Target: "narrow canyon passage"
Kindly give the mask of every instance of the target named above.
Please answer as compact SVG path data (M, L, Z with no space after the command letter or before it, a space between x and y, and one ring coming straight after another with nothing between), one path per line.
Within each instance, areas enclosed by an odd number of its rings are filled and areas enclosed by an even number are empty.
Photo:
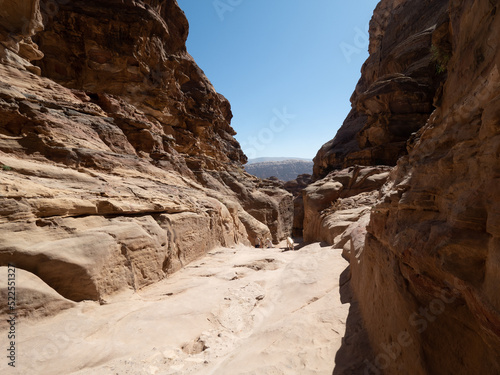
M36 373L41 375L62 374L236 374L332 374L336 355L341 345L350 304L342 304L339 292L340 276L348 265L339 251L315 242L294 251L283 252L281 248L259 249L241 246L232 249L218 248L163 281L145 288L135 293L129 292L116 295L103 305L86 301L54 317L37 321L21 321L19 328L19 358L16 374Z
M500 375L500 31L499 0L379 0L367 4L331 2L242 2L223 24L211 5L236 1L197 2L184 0L0 0L0 297L1 374L16 375L324 374L331 375ZM266 174L262 180L244 169L252 158L274 156L281 160L304 156L313 161L312 173L285 182ZM249 248L257 239L270 238L275 244L291 235L302 236L306 244L296 251ZM189 9L195 14L191 37L202 31L199 54L191 47Z

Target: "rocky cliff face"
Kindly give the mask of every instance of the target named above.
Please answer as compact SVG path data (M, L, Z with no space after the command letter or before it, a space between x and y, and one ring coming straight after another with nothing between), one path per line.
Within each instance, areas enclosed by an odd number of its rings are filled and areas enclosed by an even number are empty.
M61 1L56 12L49 11L51 1L42 0L44 30L36 35L35 39L45 56L36 64L42 68L43 75L69 88L83 91L91 102L105 108L112 116L136 151L151 154L157 159L171 159L172 149L183 155L189 170L222 169L228 164L244 162L246 158L233 136L235 132L230 126L231 114L229 102L216 92L202 71L186 51L185 44L188 33L188 22L175 0L161 1ZM110 96L117 96L140 111L149 124L131 122ZM189 173L187 169L180 170Z
M383 344L397 343L397 333L408 331L408 344L388 367L386 373L397 374L402 367L412 365L416 373L475 373L496 374L500 372L500 295L497 288L500 275L499 243L499 217L500 113L499 39L500 25L496 2L478 1L451 1L449 9L449 34L453 49L447 68L448 74L440 104L410 146L410 154L401 160L372 215L358 281L365 289L363 296L366 300L365 319L380 343L376 347L380 351ZM394 297L398 307L397 317L390 322L368 311L388 311L387 302L380 299L383 290ZM371 278L370 284L362 281Z
M406 148L408 155L401 157L382 188L374 190L379 199L362 218L340 231L335 225L324 239L343 250L350 262L351 282L373 348L374 358L363 362L362 369L367 374L447 374L500 374L500 296L498 289L500 273L499 207L500 149L500 100L499 49L500 22L497 1L479 0L422 1L387 0L378 5L371 23L370 57L363 68L363 75L353 97L354 108L335 139L323 147L316 159L316 178L321 177L328 171L351 163L372 164L393 164ZM325 222L327 204L332 205L331 211L340 216L345 209L338 200L338 178L333 174L327 179L317 181L305 195L305 209L315 224ZM305 225L305 234L317 238L319 225ZM323 193L324 203L317 194L318 188Z
M446 76L444 67L449 57L451 45L446 31L448 27L447 0L436 1L432 0L414 2L383 0L377 6L370 24L370 56L362 68L362 75L351 98L352 110L334 139L324 145L315 157L314 174L315 178L322 178L330 171L356 165L395 165L398 158L407 153L406 142L410 136L424 125L434 109L433 102L439 99L442 83Z
M378 197L378 190L387 180L391 168L383 167L351 167L343 170L330 173L327 177L312 184L303 190L304 210L303 232L305 242L322 241L335 245L340 239L343 245L342 234L349 226L370 211L371 206L375 203Z
M25 278L48 285L40 288L40 294L54 298L53 288L61 295L59 306L70 306L67 300L100 299L123 288L136 289L161 279L216 246L251 242L257 236L272 236L276 242L288 235L292 224L291 194L274 185L266 185L243 171L241 164L246 159L233 136L229 103L213 87L184 48L189 24L175 1L73 1L3 0L2 5L0 39L0 236L0 265L11 263L35 276Z

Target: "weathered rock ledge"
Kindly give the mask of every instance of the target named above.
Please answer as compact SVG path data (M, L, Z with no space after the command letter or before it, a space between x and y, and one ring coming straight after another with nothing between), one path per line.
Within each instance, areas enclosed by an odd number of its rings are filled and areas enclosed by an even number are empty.
M100 300L124 288L137 289L161 279L218 245L229 247L237 243L249 244L257 236L270 236L276 242L289 235L292 224L292 195L276 185L266 183L243 172L242 164L246 159L233 135L230 105L213 87L185 49L188 27L187 20L175 1L72 1L4 0L0 21L0 223L0 265L14 264L33 283L41 283L39 295L53 298L53 293L60 293L62 302L51 306L71 306L67 301Z

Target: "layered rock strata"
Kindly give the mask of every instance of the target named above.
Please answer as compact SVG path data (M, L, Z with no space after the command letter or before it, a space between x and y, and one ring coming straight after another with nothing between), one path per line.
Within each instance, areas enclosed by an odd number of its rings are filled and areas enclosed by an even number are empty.
M2 2L0 63L0 265L14 264L17 268L33 274L31 283L45 283L40 293L51 298L53 289L62 296L58 306L71 306L63 301L100 300L123 288L137 289L159 280L219 245L249 244L258 236L272 236L275 243L288 235L292 224L291 194L245 173L241 165L246 159L233 136L236 132L230 127L231 111L228 101L216 91L185 49L188 26L185 16L175 1L48 1L26 0L22 2Z
M317 241L322 241L341 249L351 240L347 235L347 228L356 223L370 213L371 208L376 202L379 195L379 190L388 178L391 167L363 167L355 166L340 171L332 172L326 177L311 184L302 191L304 206L304 218L303 225L304 241L308 242Z
M452 52L447 68L448 74L440 104L409 146L410 155L401 159L371 216L365 247L357 265L355 281L360 298L364 301L363 314L379 357L376 365L389 374L396 374L410 367L415 374L498 374L500 369L500 296L498 289L500 274L500 222L499 189L500 169L500 94L499 49L500 22L495 1L476 0L472 1L451 1L449 11ZM394 348L396 357L386 364L380 355L388 344Z
M387 165L394 166L399 157L406 154L406 142L412 133L416 132L423 126L434 109L434 101L446 76L444 66L449 58L451 46L447 31L449 23L447 12L448 0L432 0L413 2L401 0L382 0L377 6L370 24L370 56L362 68L362 75L351 98L352 109L336 136L319 150L314 160L314 179L325 177L330 171L356 165Z
M354 96L354 103L363 107L362 116L355 108L334 141L321 151L316 159L316 176L321 177L329 170L356 161L377 163L372 146L363 149L361 141L366 139L392 152L395 142L384 135L377 142L378 127L366 127L366 121L381 108L372 95L380 88L379 81L367 91L365 85L378 76L369 69L375 61L389 73L394 74L386 86L407 87L401 91L386 91L392 98L387 105L409 103L404 117L414 117L423 126L414 134L401 135L408 154L399 158L385 185L378 191L379 197L362 218L347 227L339 236L335 225L322 236L320 224L305 226L305 237L322 238L337 247L343 246L344 255L350 260L351 283L373 350L374 358L363 362L363 372L369 374L500 374L500 301L497 287L500 275L499 241L500 115L500 98L499 45L500 25L497 2L483 0L418 2L389 0L381 2L375 12L370 29L370 57L363 69L363 75ZM321 193L314 200L305 200L305 211L316 209L323 198L337 205L338 189L331 177L314 183ZM425 100L417 100L422 82L442 83L435 92L423 90ZM387 124L392 124L394 113L403 114L391 109ZM420 72L418 77L404 73L409 69ZM409 110L418 103L422 111Z

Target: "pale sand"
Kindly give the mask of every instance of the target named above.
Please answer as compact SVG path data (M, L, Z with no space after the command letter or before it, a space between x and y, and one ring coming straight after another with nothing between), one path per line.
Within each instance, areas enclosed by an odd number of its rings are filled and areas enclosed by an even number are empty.
M54 317L32 322L23 320L18 326L16 369L8 368L5 356L0 356L0 374L49 375L76 374L81 375L166 374L332 374L335 364L335 356L341 345L350 304L342 304L339 292L339 278L348 265L339 251L315 243L294 251L283 252L279 249L257 249L240 246L234 249L217 249L163 281L135 293L129 292L116 295L103 306L93 302L84 302ZM5 346L7 333L3 330L0 334L0 343Z

